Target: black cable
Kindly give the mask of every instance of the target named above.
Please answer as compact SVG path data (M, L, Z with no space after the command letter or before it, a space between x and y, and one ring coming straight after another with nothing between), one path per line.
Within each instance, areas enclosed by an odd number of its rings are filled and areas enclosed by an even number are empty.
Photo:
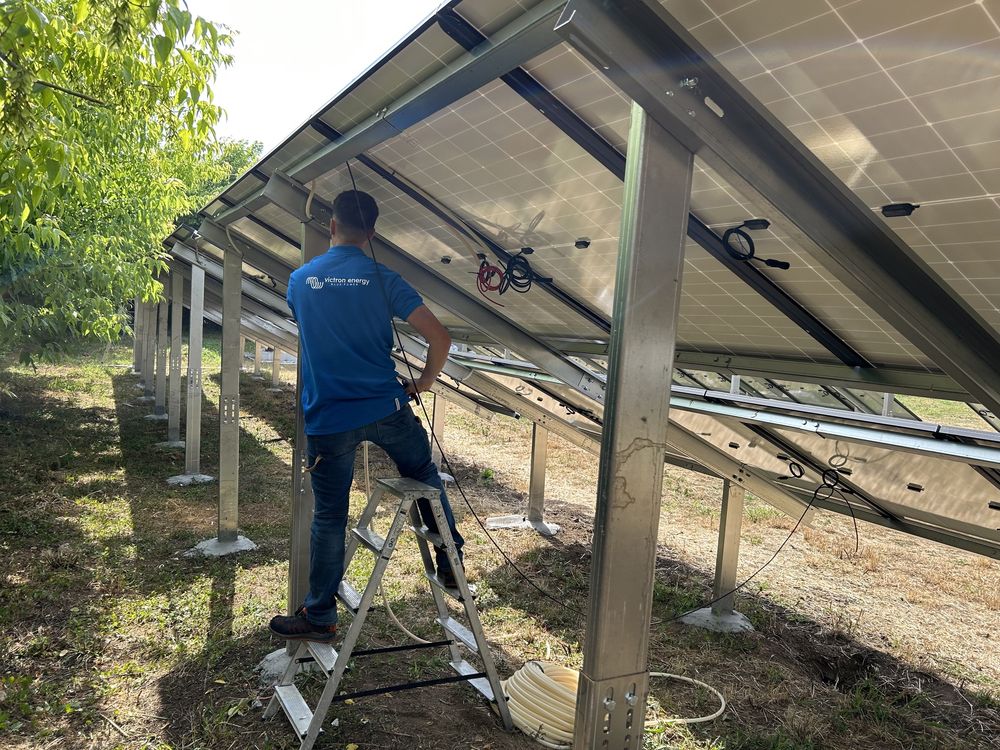
M567 604L542 588L520 569L493 537L465 494L445 452L436 435L430 430L431 437L441 453L442 461L454 480L455 485L468 508L488 539L514 571L527 583L539 593L561 607L581 617L586 617L585 613ZM368 243L381 289L388 309L390 322L399 348L405 353L400 333L393 317L391 303L382 278L373 244L369 235ZM346 164L358 205L359 216L362 214L360 199L357 195L357 185L349 161ZM415 394L415 400L419 404L428 424L433 424L425 404L418 394ZM416 379L408 357L403 356L410 378L410 382L416 384Z
M834 469L828 469L821 474L821 483L816 488L802 513L789 533L770 558L747 578L733 589L718 597L672 617L664 621L664 624L679 620L699 610L707 608L741 590L768 567L777 557L794 535L809 511L819 498L819 493L826 488L829 492L823 499L828 499L840 491L837 486L840 484L839 475ZM855 524L856 542L859 546L859 537L857 527Z

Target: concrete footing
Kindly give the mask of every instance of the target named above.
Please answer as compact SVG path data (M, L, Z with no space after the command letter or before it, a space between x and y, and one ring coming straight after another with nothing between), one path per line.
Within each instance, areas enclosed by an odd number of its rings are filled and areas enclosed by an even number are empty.
M164 413L162 414L149 414L144 416L144 419L151 421L168 421L168 414Z
M253 550L257 548L256 544L244 536L238 536L235 541L227 542L221 542L216 538L214 538L202 541L193 548L184 553L184 557L196 557L200 556L209 557L219 557L240 552Z
M168 441L160 442L153 445L157 448L168 449L185 449L185 441L181 440L177 441Z
M684 624L716 632L730 633L751 632L755 629L746 616L737 612L717 614L710 608L702 608L683 617L679 620Z
M291 660L291 657L286 648L280 648L267 654L258 664L253 671L258 674L260 686L270 686L274 685L286 670Z
M188 486L196 484L206 484L215 481L214 477L202 474L182 474L169 477L166 481L171 486Z
M559 525L542 521L531 521L526 516L520 515L510 515L487 518L486 523L487 529L491 530L506 529L510 530L525 529L532 529L544 536L554 536L562 529Z

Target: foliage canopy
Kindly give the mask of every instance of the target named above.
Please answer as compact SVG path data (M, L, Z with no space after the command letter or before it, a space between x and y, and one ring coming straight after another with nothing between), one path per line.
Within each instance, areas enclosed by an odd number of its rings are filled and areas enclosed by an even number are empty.
M150 300L161 291L155 276L165 268L160 246L176 218L197 209L210 193L248 165L259 155L259 144L216 144L213 133L222 111L213 103L210 86L219 67L231 63L229 31L191 14L181 0L0 0L0 345L0 349L18 349L26 359L58 355L67 339L82 336L108 339L119 334L125 322L125 301L137 296Z

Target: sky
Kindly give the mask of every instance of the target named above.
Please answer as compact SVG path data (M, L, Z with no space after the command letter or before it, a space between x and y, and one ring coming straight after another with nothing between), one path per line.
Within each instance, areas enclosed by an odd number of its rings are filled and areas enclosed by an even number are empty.
M216 129L220 137L263 141L265 154L279 143L438 7L441 0L232 0L187 0L191 13L236 30L233 65L221 71L213 88L216 102L227 111L227 117Z

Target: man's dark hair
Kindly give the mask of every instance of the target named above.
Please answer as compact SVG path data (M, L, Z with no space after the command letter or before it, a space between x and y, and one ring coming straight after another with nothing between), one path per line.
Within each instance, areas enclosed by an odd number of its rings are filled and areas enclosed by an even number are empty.
M333 217L338 226L342 226L348 230L363 233L373 231L379 212L376 202L372 196L362 191L349 190L341 193L335 198L332 208Z

